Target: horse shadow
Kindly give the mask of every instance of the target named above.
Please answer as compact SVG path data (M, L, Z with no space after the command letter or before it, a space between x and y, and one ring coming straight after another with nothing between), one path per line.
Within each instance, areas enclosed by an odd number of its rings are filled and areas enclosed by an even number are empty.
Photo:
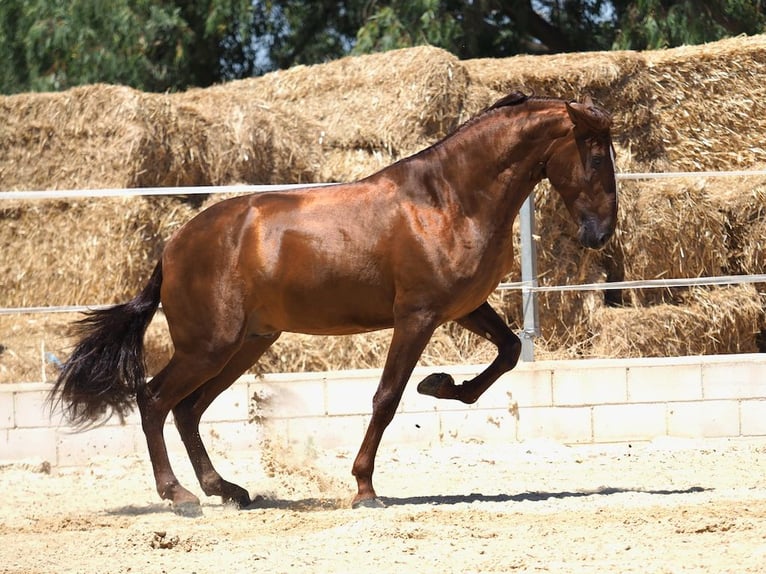
M552 499L563 499L604 496L627 493L638 493L662 496L692 494L711 490L713 489L696 486L684 489L655 489L604 487L590 490L549 492L543 491L532 491L515 494L498 494L490 495L478 493L473 493L465 495L448 495L422 496L397 498L383 497L380 499L388 506L427 505L447 505L468 504L480 502L540 502Z
M481 493L436 495L404 497L380 497L380 501L387 507L401 507L422 505L439 506L447 506L487 502L492 503L501 503L540 502L552 499L563 499L605 496L627 493L639 493L660 496L683 495L710 491L714 489L698 486L681 489L657 489L602 487L593 490L549 492L543 491L526 492L514 494L485 494ZM304 511L345 509L350 507L349 499L311 498L294 500L275 498L266 498L255 502L244 510L250 511L264 509L300 510Z
M567 491L531 491L514 494L488 494L478 493L437 495L402 497L380 497L380 501L387 507L428 506L453 506L462 504L485 503L506 503L541 502L552 499L559 500L606 496L629 493L636 493L660 496L685 495L710 491L715 489L699 486L695 486L683 489L657 489L605 487L589 490ZM259 497L250 505L240 510L249 512L273 509L303 512L337 510L349 509L351 505L348 498L315 498L293 499ZM106 511L111 515L134 516L168 512L173 510L166 504L157 503L144 506L129 505Z

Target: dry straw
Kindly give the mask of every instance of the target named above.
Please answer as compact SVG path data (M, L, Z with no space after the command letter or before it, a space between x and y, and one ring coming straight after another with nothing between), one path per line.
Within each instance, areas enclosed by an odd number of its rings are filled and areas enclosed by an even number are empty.
M122 86L93 85L73 89L62 93L22 94L0 98L0 112L5 119L0 129L0 189L50 189L184 185L197 183L198 175L194 169L189 169L195 151L180 138L174 137L178 123L178 113L165 96L140 92Z
M643 357L678 356L757 352L756 338L765 321L763 306L764 302L752 285L708 289L693 289L685 294L683 304L677 305L668 304L618 309L600 309L593 313L590 319L590 328L592 332L592 344L589 355L596 357Z
M766 165L766 147L763 136L766 128L766 35L741 37L700 46L646 53L652 96L652 119L654 127L660 134L662 148L656 152L664 165L677 170L695 170L748 168Z
M301 67L183 94L145 94L123 87L94 85L55 94L25 94L0 98L0 190L355 180L430 144L512 89L573 99L587 92L613 112L620 170L764 168L766 161L762 137L766 115L766 35L659 52L608 52L461 62L442 50L424 47ZM537 191L539 270L543 284L765 272L766 195L763 180L689 180L622 184L619 232L604 252L584 251L575 241L574 226L556 194L543 185ZM170 233L200 210L196 203L175 199L134 199L0 204L2 306L106 303L132 296L147 276ZM542 355L552 357L674 354L682 349L721 352L752 349L753 332L764 327L757 287L726 290L653 292L545 294L541 296ZM323 340L286 334L260 366L270 371L382 365L389 333ZM62 355L69 344L61 315L43 319L13 318L0 321L0 377L38 377L39 372L41 340ZM490 359L494 350L456 327L441 329L423 362L461 362ZM159 320L147 337L151 368L160 366L172 347ZM516 329L521 322L519 292L493 295L493 303ZM703 347L684 346L681 329L666 337L671 325L687 326L697 340L719 341ZM730 329L736 329L736 344L723 345ZM610 307L614 302L636 306L622 309ZM24 344L18 334L30 333ZM518 280L518 269L507 279Z

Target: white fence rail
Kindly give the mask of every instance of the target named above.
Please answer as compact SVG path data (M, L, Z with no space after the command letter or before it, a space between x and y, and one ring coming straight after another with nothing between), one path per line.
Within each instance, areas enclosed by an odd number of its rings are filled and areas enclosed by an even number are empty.
M584 291L623 289L641 289L755 283L766 283L766 274L643 280L551 286L539 286L536 279L534 245L534 217L530 198L520 214L522 234L520 247L523 273L521 282L501 283L497 290L521 290L524 295L523 309L525 318L522 340L525 344L524 359L533 360L532 340L538 333L537 307L536 294L543 292ZM305 184L213 186L191 187L162 187L123 189L116 188L83 190L0 191L0 208L5 201L22 201L116 197L226 194L239 193L258 193L337 185L336 183L309 183ZM633 180L738 177L766 177L766 170L734 170L724 171L617 173L617 180ZM87 305L27 307L0 307L0 315L40 313L76 312L107 307L107 305Z

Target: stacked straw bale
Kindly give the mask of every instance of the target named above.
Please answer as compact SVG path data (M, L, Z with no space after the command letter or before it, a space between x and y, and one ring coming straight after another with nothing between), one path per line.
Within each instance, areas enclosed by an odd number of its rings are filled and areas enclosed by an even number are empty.
M299 66L258 78L231 83L221 88L233 97L250 98L254 95L268 106L289 109L297 121L303 122L312 142L322 150L323 160L318 172L318 179L329 181L351 181L370 174L400 158L410 155L451 132L458 124L468 81L467 74L456 57L443 50L429 46L342 59L318 66Z
M456 128L468 80L467 75L458 59L445 51L430 46L409 49L343 59L312 67L299 66L235 85L234 89L254 90L264 101L292 105L294 110L321 127L321 133L315 133L317 140L321 137L324 145L342 149L382 149L394 158L417 152L427 142L443 137Z
M529 94L577 99L587 94L612 112L614 123L614 138L618 153L619 165L624 169L628 168L634 153L632 149L639 141L646 143L650 112L651 91L646 78L646 65L643 55L635 52L616 51L567 54L542 57L536 56L519 56L502 59L480 59L463 62L470 77L470 85L466 103L466 112L471 115L481 110L503 95L514 90L521 90Z
M764 322L762 298L752 285L745 285L708 289L694 288L685 294L683 304L660 304L644 307L636 307L617 309L598 308L590 317L592 344L589 355L596 357L652 357L742 353L757 352L756 340Z
M439 49L423 47L294 68L255 78L178 94L146 94L124 87L93 85L54 94L24 94L0 98L0 190L337 181L356 180L429 145L511 90L573 99L588 93L614 113L618 170L763 168L766 164L762 135L766 130L766 35L656 52L609 52L463 61ZM536 190L538 267L541 285L766 272L766 179L712 180L695 179L621 184L618 233L603 252L589 252L576 243L575 228L558 195L545 184ZM0 204L2 306L109 303L132 296L149 274L168 236L216 197L199 204L183 198L4 203ZM620 293L553 293L540 295L542 332L538 351L544 357L652 355L752 351L757 331L766 330L760 284L752 287L627 291ZM286 335L260 363L263 370L291 370L382 365L389 332L327 340ZM56 319L1 318L0 380L18 380L20 365L29 365L29 377L39 378L41 343L63 357L70 340ZM452 325L440 330L422 360L427 364L489 360L494 348ZM172 349L160 314L147 335L151 371L160 367ZM521 324L519 292L493 294L492 302L515 329ZM519 280L518 269L506 279Z
M653 123L661 138L662 148L656 153L663 158L662 164L672 170L720 170L766 166L766 147L763 136L766 128L766 35L747 37L740 37L699 46L645 53L648 77L651 83Z
M169 198L106 198L96 200L12 202L16 205L0 204L0 243L5 247L0 261L0 273L3 278L2 306L76 305L120 302L135 295L150 274L160 254L165 241L172 231L192 217L194 212L188 204Z
M60 93L22 94L0 98L0 113L6 119L0 127L0 189L51 189L159 186L196 184L199 178L191 164L194 152L177 134L178 115L165 96L144 93L125 87L98 84L73 89Z
M224 85L205 90L197 89L167 96L182 118L179 127L188 148L194 151L202 168L198 185L225 185L237 182L256 183L299 183L316 181L321 160L314 136L316 130L310 122L299 117L288 107L265 103L256 97L258 90L240 89L236 86Z

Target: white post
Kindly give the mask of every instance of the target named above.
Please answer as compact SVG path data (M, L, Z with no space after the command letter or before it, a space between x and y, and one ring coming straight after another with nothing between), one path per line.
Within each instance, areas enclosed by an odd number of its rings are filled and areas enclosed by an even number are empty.
M522 290L523 318L523 330L520 334L522 345L521 360L529 362L534 361L534 338L539 336L539 318L537 294L533 289L538 286L537 275L535 234L534 201L534 190L524 202L520 211L520 246Z

